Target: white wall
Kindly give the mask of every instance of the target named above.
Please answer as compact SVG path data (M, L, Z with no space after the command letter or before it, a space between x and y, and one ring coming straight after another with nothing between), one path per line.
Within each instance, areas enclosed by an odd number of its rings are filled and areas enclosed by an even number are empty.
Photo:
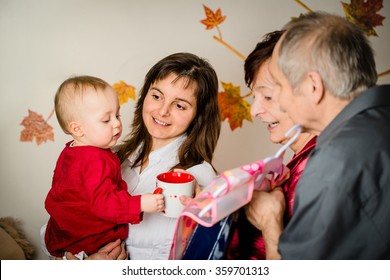
M39 228L49 219L44 207L44 200L50 187L53 169L59 153L69 138L63 134L54 116L47 122L54 127L55 141L38 145L34 142L20 142L21 122L31 109L47 118L53 108L53 97L56 89L63 80L73 74L85 74L96 75L112 83L123 80L139 89L149 68L160 59L169 54L180 51L188 51L208 59L215 68L221 81L230 82L241 87L242 95L248 93L243 80L243 61L226 48L211 38L218 33L214 30L207 30L199 21L205 18L202 3L215 11L219 7L227 18L220 26L224 40L246 56L265 33L278 29L291 18L306 11L293 0L245 0L241 1L227 0L169 0L164 1L104 0L0 0L0 132L3 137L1 145L0 202L0 217L12 216L21 220L28 237L36 248L36 259L45 259L39 248ZM242 127L232 132L225 122L215 156L215 165L221 171L260 159L276 152L279 147L270 143L265 128L257 121L250 123L245 121ZM390 69L390 58L387 50L390 42L390 3L386 0L385 7L379 13L386 17L383 27L374 28L380 36L372 39L376 54L378 72ZM308 1L304 3L314 10L321 10L344 14L340 1ZM126 133L132 117L134 100L122 106L121 112ZM379 83L390 83L390 75L380 79Z

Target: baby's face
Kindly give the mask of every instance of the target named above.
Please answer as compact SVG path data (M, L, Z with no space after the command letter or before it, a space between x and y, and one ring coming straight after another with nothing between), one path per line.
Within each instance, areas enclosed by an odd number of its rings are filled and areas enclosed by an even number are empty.
M122 133L122 124L120 118L120 108L117 95L113 88L107 86L104 90L100 89L88 88L83 96L80 104L78 113L80 126L82 130L82 136L75 139L76 145L88 145L106 149L111 148L116 144Z

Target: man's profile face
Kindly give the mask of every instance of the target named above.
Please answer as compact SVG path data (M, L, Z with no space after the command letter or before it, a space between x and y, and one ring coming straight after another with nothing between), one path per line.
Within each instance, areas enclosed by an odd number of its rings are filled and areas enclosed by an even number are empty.
M282 110L288 113L291 117L290 112L292 108L291 104L293 96L292 95L292 89L286 77L281 70L278 64L279 52L281 42L284 38L283 35L276 45L273 52L269 66L269 71L275 83L274 90L274 97L279 104Z
M274 95L276 100L280 104L280 108L287 113L294 123L304 126L308 121L306 117L309 108L306 106L310 106L307 99L304 94L303 90L305 89L304 83L301 84L295 89L292 88L287 78L279 67L278 63L280 46L284 37L283 35L276 45L274 49L269 67L269 71L275 83L274 91Z

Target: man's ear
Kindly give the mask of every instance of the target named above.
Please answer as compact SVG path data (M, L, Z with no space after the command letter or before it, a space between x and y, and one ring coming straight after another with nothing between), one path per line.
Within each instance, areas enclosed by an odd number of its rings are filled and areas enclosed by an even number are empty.
M318 72L309 72L307 75L307 86L308 86L311 93L311 96L312 100L315 104L319 104L322 100L324 97L325 92L324 91L324 87L322 78Z
M72 121L69 124L69 130L72 135L79 137L83 136L83 134L84 134L81 126L78 122Z

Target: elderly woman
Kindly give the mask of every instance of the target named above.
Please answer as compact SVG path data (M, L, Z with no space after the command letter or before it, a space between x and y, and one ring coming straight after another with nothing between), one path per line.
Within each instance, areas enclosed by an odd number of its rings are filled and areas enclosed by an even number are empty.
M279 259L280 257L277 251L277 241L283 228L293 214L293 209L295 189L298 181L305 166L309 155L315 146L315 135L308 133L302 133L290 147L295 154L287 166L290 170L290 177L281 187L280 192L267 193L255 191L252 201L248 206L238 211L238 216L235 229L230 243L226 249L226 259ZM257 44L256 48L250 53L245 62L245 81L249 88L251 88L254 99L251 109L251 114L259 118L267 127L270 139L273 143L286 144L289 138L284 135L294 124L287 114L281 110L278 103L273 97L273 91L275 84L271 75L268 69L274 47L283 33L282 31L276 31L266 35L264 40ZM260 200L263 208L266 204L272 214L279 222L279 229L265 227L261 228L257 225L252 217L256 215L256 209ZM285 200L286 203L273 203L273 199L280 200ZM279 205L286 205L286 210L282 207Z

